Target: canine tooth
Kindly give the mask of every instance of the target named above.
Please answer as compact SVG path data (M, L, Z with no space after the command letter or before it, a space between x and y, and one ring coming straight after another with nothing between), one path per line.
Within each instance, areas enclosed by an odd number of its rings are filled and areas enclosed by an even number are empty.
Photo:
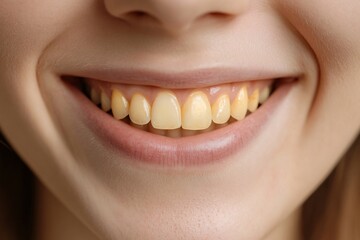
M136 94L134 95L133 95L130 103L129 112L129 116L132 122L138 125L144 125L149 123L150 122L150 118L151 108L148 102L144 96L140 94Z
M95 105L99 105L101 101L100 97L100 93L96 90L93 88L91 88L90 93L90 97L92 101Z
M217 124L221 124L225 123L229 120L230 116L230 100L228 95L224 94L219 97L212 106L212 118L213 122Z
M270 87L267 87L263 89L260 93L259 99L259 103L262 104L267 100L270 94Z
M211 124L212 120L212 116L211 107L209 101L207 97L203 92L198 91L191 94L187 99L182 108L182 128L188 130L200 130L207 129Z
M181 127L181 111L179 103L175 95L170 92L160 92L157 96L153 103L151 115L151 124L154 128L159 129L176 129Z
M242 87L237 95L233 101L231 105L231 115L234 119L239 120L241 120L245 118L247 112L248 106L248 96L246 87Z
M115 89L112 93L111 105L112 111L114 118L118 119L119 120L125 118L128 114L129 110L129 106L128 102L121 92L120 91Z
M259 91L257 88L251 95L249 98L248 106L248 110L251 112L257 111L255 110L258 108L259 100Z
M111 108L111 103L110 99L106 94L104 91L102 91L100 96L101 100L101 107L103 111L108 112Z

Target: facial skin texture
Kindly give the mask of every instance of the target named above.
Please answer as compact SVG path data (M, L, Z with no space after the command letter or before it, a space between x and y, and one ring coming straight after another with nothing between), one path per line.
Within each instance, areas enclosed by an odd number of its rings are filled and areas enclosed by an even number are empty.
M360 126L359 96L360 82L360 26L359 22L360 4L359 0L311 0L297 1L293 0L255 1L229 0L224 1L204 0L169 1L156 0L118 1L114 0L98 1L93 0L63 1L38 0L34 1L2 0L0 6L0 128L16 150L44 184L84 225L101 239L295 239L295 233L288 222L296 223L301 204L331 171L358 133ZM251 68L264 65L270 68L280 66L299 72L300 79L279 106L262 133L244 150L219 164L187 170L167 170L128 164L125 157L107 149L82 122L71 95L62 85L58 74L72 71L86 64L128 68L139 66L166 72L190 70L196 68L234 65ZM146 12L145 17L137 20L125 14L132 11ZM211 13L219 12L232 17L227 19Z

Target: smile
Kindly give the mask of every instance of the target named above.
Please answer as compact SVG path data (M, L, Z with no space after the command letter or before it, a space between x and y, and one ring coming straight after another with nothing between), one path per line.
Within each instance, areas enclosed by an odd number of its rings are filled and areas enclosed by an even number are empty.
M107 84L100 81L92 80L85 80L86 88L86 94L92 102L104 111L112 115L115 119L124 121L137 128L156 134L175 138L198 134L216 129L225 126L234 121L240 121L257 110L259 106L265 103L269 97L272 89L273 80L256 81L252 82L220 85L201 89L167 90L154 87Z
M221 160L245 148L259 133L286 94L297 81L296 77L270 78L256 80L227 82L209 86L190 88L166 88L161 86L130 84L124 81L107 81L101 78L95 78L84 76L78 77L62 77L80 103L86 125L113 150L138 163L156 164L168 167L201 165Z

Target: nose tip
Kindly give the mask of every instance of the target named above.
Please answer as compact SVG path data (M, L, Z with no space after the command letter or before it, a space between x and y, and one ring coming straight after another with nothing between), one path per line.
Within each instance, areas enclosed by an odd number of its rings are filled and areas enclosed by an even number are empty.
M105 6L108 13L114 17L117 17L134 26L141 27L146 27L151 26L161 28L169 32L184 32L196 24L199 20L204 18L221 19L228 17L234 16L239 14L246 4L244 0L174 0L176 1L168 0L104 0Z

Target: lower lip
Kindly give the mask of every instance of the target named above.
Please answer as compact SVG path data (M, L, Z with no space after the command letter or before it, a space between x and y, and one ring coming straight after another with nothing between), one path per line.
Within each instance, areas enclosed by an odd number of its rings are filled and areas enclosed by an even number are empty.
M88 127L92 131L100 138L103 143L133 162L149 164L165 167L188 167L213 163L223 161L234 154L243 151L261 132L281 101L285 98L293 85L293 82L282 84L258 110L241 121L233 123L223 128L194 136L179 138L175 139L154 134L137 129L121 121L116 120L111 116L105 113L92 103L81 91L71 84L67 84L68 88L74 95L80 106L84 122Z

